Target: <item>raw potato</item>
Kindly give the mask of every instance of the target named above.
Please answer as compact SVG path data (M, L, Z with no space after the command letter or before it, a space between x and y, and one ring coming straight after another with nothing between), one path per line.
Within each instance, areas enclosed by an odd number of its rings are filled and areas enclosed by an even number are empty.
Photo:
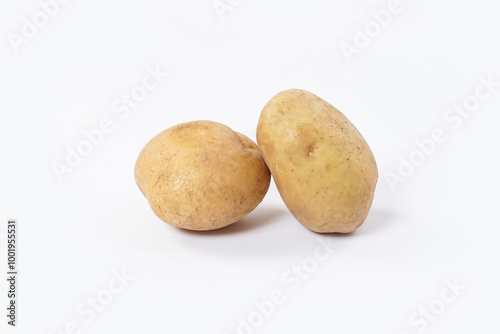
M173 126L154 137L141 151L135 166L135 179L142 193L148 200L153 211L160 219L177 227L192 230L212 230L229 225L239 220L252 211L262 200L268 189L270 181L270 173L255 143L245 136L234 131L222 124L210 121L194 121Z
M367 216L371 206L378 177L377 167L373 154L363 137L349 120L337 109L314 94L301 90L293 89L279 93L270 100L262 111L257 128L257 142L265 161L270 169L281 196L288 208L297 220L310 230L322 233L334 232L349 233L361 226Z

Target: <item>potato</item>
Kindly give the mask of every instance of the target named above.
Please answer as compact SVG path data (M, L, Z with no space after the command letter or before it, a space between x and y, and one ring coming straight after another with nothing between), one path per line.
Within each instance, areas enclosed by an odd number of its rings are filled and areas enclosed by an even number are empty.
M280 194L286 205L296 219L307 228L315 232L326 233L332 232L349 233L361 226L367 216L371 206L378 177L377 166L373 155L367 143L355 127L340 111L317 96L304 90L292 89L280 93L273 97L262 110L257 129L257 140L259 148L272 174Z
M192 230L213 230L229 225L239 220L252 211L262 200L268 189L270 181L270 173L256 145L252 140L222 124L210 121L194 121L173 126L154 137L142 150L135 165L135 177L137 185L148 201L153 211L160 219L177 227Z

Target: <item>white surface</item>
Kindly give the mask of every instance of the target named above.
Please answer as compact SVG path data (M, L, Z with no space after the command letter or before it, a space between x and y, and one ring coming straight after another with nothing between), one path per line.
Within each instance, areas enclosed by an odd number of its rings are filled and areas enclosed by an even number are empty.
M442 119L447 109L473 94L481 76L500 80L498 32L500 27L496 3L484 0L471 2L402 0L403 9L349 64L339 48L342 42L352 43L356 29L371 21L370 11L386 8L389 1L243 1L221 21L210 1L73 1L61 7L56 16L15 54L6 34L20 32L23 20L40 10L38 1L1 2L0 98L0 218L4 235L7 218L19 219L19 327L8 327L2 310L1 333L58 333L74 321L82 333L237 333L237 317L248 318L256 309L254 302L269 298L273 290L282 290L285 299L254 333L491 333L499 331L498 213L498 163L500 86L456 129ZM220 231L205 233L184 232L157 220L134 183L133 166L140 149L155 134L177 123L199 119L219 121L253 138L260 110L274 94L289 88L305 88L335 105L358 127L370 145L378 162L380 176L372 211L362 228L348 236L320 236L303 228L286 209L273 184L262 204L241 222ZM60 183L51 167L55 161L64 162L67 146L74 147L84 138L81 131L96 128L104 118L110 118L116 128ZM438 126L448 136L413 174L391 191L384 175L398 168L398 156L408 157L417 147L414 141L428 138ZM170 74L139 106L122 119L111 111L113 101L142 82L148 68L158 66ZM113 280L113 271L123 269L135 278L92 320L76 310L89 298L100 294ZM310 263L320 238L329 239L337 247L295 291L283 278L294 264ZM408 319L422 307L438 306L448 278L468 287L427 326L411 324ZM0 280L1 304L5 305L7 284Z

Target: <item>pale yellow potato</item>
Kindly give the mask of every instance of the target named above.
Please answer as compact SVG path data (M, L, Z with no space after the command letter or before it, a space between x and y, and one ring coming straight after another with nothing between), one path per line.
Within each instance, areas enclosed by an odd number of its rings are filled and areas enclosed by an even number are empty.
M337 109L317 96L304 90L293 89L279 93L268 102L261 113L257 130L257 140L259 148L272 174L282 199L295 218L307 228L315 232L326 233L332 232L349 233L361 226L367 216L371 206L378 177L377 166L373 155L366 141L350 121Z
M135 171L136 182L155 214L164 221L177 227L192 230L211 230L223 227L238 221L253 210L263 199L268 189L270 181L270 173L255 143L245 136L234 131L222 124L210 121L194 121L173 126L157 135L143 148L136 162Z

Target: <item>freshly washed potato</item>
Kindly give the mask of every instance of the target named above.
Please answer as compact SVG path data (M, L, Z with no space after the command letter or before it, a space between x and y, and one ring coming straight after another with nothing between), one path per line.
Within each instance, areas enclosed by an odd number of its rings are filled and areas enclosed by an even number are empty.
M279 93L270 100L264 108L259 119L257 131L257 140L259 148L272 174L282 199L295 218L307 228L315 232L326 233L332 232L349 233L361 226L367 216L371 206L378 177L376 162L368 145L362 136L350 121L337 109L317 96L304 90L293 89Z
M154 137L142 150L135 165L135 178L138 186L156 215L165 222L180 228L192 230L213 230L229 225L239 220L252 211L262 200L268 189L270 181L270 173L256 145L252 140L222 124L210 121L194 121L173 126Z

